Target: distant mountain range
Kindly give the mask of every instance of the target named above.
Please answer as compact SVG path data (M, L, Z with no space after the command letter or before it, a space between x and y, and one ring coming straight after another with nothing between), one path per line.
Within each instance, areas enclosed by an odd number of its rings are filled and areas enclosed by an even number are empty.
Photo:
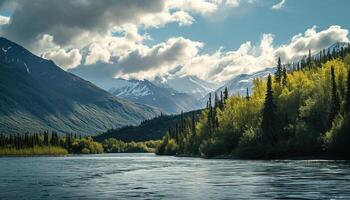
M61 69L52 61L43 59L33 54L24 48L4 38L0 38L0 133L6 133L33 132L47 130L52 130L60 132L72 132L80 134L95 134L111 128L116 128L128 125L133 125L137 124L141 121L151 118L160 114L160 110L153 107L131 102L115 97L109 93L97 87L91 83Z
M199 103L197 99L195 99L193 95L185 93L181 93L171 88L160 87L147 80L129 80L127 86L116 88L112 88L108 91L114 95L135 102L149 105L160 108L166 113L179 113L182 111L188 111L200 108L199 107Z
M218 86L217 84L211 83L201 79L195 76L183 76L181 77L174 76L170 77L158 77L153 81L152 82L158 86L172 88L180 92L185 93L192 94L195 98L199 99L203 97L209 93L215 91L215 90Z
M135 80L133 79L129 80L118 78L110 78L106 77L102 78L92 72L95 70L90 66L81 66L74 69L69 70L70 72L90 81L116 96L135 102L150 105L159 108L164 112L170 114L179 113L201 108L202 106L199 100L208 93L214 91L217 86L213 84L200 79L194 76L174 77L169 78L159 77L152 81L144 80Z
M241 74L234 77L234 78L227 82L221 87L216 90L217 93L219 93L225 89L227 87L229 94L232 95L238 94L242 95L246 95L246 88L248 88L250 92L251 91L253 84L253 80L257 78L265 78L270 74L274 74L276 69L277 68L273 67L271 68L267 68L263 70L256 72L248 74Z

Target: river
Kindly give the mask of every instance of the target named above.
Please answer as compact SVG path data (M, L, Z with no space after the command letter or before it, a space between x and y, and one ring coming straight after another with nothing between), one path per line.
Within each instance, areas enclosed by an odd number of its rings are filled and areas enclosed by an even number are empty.
M276 199L287 198L292 199L296 198L309 199L350 199L350 162L344 161L304 160L263 161L245 160L218 160L164 156L157 156L153 154L128 154L111 154L56 157L6 157L0 158L0 199Z

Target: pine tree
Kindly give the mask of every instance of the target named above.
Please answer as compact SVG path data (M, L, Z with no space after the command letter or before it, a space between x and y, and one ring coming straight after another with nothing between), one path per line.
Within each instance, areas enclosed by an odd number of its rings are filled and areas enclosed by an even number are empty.
M347 83L346 88L345 103L345 110L346 114L350 114L350 70L348 70Z
M275 74L275 82L280 84L282 75L282 69L281 60L279 56L278 60L277 67Z
M226 101L228 98L228 91L227 87L225 87L224 94L224 103L226 103Z
M250 98L249 93L249 88L247 86L246 91L246 98L249 102Z
M263 109L261 126L263 131L263 140L272 144L276 143L275 134L275 107L273 95L272 84L271 75L269 75L267 81L267 90L265 98L264 108Z
M286 67L283 67L282 78L282 84L285 88L287 85L287 72Z
M307 62L308 67L309 65L309 69L311 69L312 65L312 61L311 50L309 49L308 57Z
M334 68L332 65L331 70L331 79L332 83L331 94L331 103L330 120L330 125L337 114L338 114L340 107L339 95L338 95L336 82L334 70Z

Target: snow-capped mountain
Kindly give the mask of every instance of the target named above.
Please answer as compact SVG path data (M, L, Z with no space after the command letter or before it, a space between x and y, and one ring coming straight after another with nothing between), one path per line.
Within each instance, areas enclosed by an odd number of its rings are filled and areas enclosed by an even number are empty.
M327 48L325 50L324 48L324 53L332 53L333 51L338 52L339 52L343 49L341 48L347 48L350 44L350 43L346 42L337 42ZM312 56L312 57L317 58L319 58L320 54L320 52L317 52L317 53Z
M121 87L112 88L108 91L116 96L130 100L134 102L145 104L160 108L164 111L168 113L178 113L182 111L189 111L194 109L198 109L200 104L191 94L183 93L177 91L171 88L167 88L158 86L147 80L128 80L129 84L127 86Z
M163 78L157 77L153 82L153 83L159 86L172 88L180 92L194 95L198 99L202 98L209 93L215 91L215 90L218 86L216 84L208 82L199 78L195 76L185 76L181 77L166 77L168 78L161 77Z
M222 86L216 90L214 91L218 93L218 94L222 91L227 87L230 96L231 95L239 94L242 95L246 95L246 90L248 87L249 91L251 91L253 84L253 80L257 78L265 78L270 74L274 74L276 68L274 67L270 67L272 68L267 68L263 70L256 72L248 74L241 74L236 76L232 79L228 81ZM209 95L208 93L201 101L202 105L205 105L206 101L207 102Z

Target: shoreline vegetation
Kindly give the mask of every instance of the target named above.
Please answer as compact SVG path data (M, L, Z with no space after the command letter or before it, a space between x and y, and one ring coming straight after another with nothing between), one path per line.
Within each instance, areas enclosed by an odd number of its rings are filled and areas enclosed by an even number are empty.
M276 72L266 78L254 79L252 92L247 89L245 95L237 94L229 97L227 88L219 94L215 93L213 98L209 96L206 109L201 114L198 121L193 118L182 117L180 123L169 129L163 138L162 144L157 148L156 155L193 156L212 158L267 159L323 158L332 159L349 159L350 155L350 48L349 45L338 50L328 51L322 50L315 56L311 56L311 51L298 63L282 65L279 57Z
M53 155L51 156L82 154L90 154L113 153L154 153L158 145L160 145L161 141L129 142L125 142L112 138L106 139L101 142L94 141L91 137L83 137L71 134L65 134L65 136L61 136L55 132L51 133L47 132L31 134L30 133L6 135L0 134L0 156L28 156Z

